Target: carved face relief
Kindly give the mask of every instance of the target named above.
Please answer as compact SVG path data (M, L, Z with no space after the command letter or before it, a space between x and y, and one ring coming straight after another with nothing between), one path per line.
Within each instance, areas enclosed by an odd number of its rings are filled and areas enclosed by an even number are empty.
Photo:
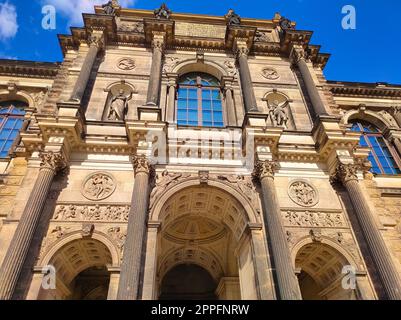
M99 173L99 172L90 175L85 181L82 188L82 194L88 199L96 201L102 200L107 198L115 191L116 185L113 178L109 175L105 173Z
M288 189L288 193L291 200L300 206L309 207L315 206L318 202L318 193L316 189L310 184L304 181L295 181L290 184L290 185Z
M263 77L269 80L277 80L280 76L276 69L269 67L267 67L263 69L261 73Z
M122 70L132 70L136 67L135 60L134 60L130 58L123 58L119 60L117 64L117 67Z

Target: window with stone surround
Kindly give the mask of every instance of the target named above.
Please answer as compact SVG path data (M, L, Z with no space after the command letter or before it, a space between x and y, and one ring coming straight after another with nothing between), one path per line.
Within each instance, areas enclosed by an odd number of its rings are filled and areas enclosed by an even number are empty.
M216 127L223 127L224 125L222 105L222 97L220 83L215 77L205 73L189 73L182 76L179 80L177 99L177 125L193 126Z
M351 130L357 132L361 132L360 143L361 147L369 147L371 151L368 158L372 165L371 172L378 174L386 174L390 175L401 174L400 165L400 161L398 156L392 146L388 143L379 129L373 125L367 122L361 121L356 121L352 123Z
M9 152L18 136L20 130L23 124L25 112L24 109L27 105L23 102L19 101L7 101L0 103L0 158L4 158L8 156Z

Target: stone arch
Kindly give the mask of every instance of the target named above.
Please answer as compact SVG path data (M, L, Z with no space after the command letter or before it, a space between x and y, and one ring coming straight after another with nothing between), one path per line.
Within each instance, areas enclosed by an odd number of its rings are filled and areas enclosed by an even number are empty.
M288 95L281 91L276 90L278 89L275 89L267 91L264 95L263 100L266 101L268 96L272 94L275 94L281 96L286 100L289 102L293 101L292 100Z
M219 64L211 60L206 59L202 62L197 61L197 59L189 59L182 61L175 66L171 72L176 73L180 76L192 72L203 72L212 75L220 80L224 76L229 76L228 72Z
M36 106L35 105L33 97L25 91L19 90L15 92L11 92L7 90L0 90L0 102L10 100L17 100L22 101L28 104L28 107L32 108Z
M310 236L306 236L299 240L293 247L291 251L292 260L294 268L296 265L295 261L298 253L302 248L309 244L322 244L331 247L344 257L349 264L353 266L358 270L362 270L363 266L359 263L357 261L349 251L339 244L331 239L327 237L323 236L322 237L320 242L313 241Z
M47 290L39 289L38 295L37 299L80 299L85 297L89 299L97 299L101 296L106 299L110 279L109 268L117 262L112 260L116 258L114 250L109 249L110 244L101 233L97 233L90 237L83 237L75 232L59 240L45 256L42 260L42 266L50 265L54 267L56 279L55 280L56 288L51 290ZM95 294L91 291L101 290ZM85 290L91 290L86 293Z
M292 250L292 256L295 269L299 271L298 278L303 298L308 299L329 300L358 299L358 292L352 287L350 291L343 287L342 281L344 277L343 268L350 265L356 273L363 267L358 265L350 253L340 245L323 236L319 241L314 241L310 238L305 238L297 243Z
M235 198L242 206L246 215L247 219L249 223L261 223L260 218L250 202L251 201L234 188L228 184L215 180L209 180L207 185L224 191ZM180 191L193 186L201 186L199 179L190 179L179 183L173 186L165 192L157 199L152 207L150 214L150 221L161 221L160 215L165 204L172 196Z
M110 252L111 260L113 266L119 266L122 257L120 252L116 246L106 235L101 232L95 230L90 238L84 237L82 236L82 232L77 230L68 234L52 244L51 248L47 251L39 261L37 265L39 267L43 267L49 264L56 253L62 248L72 242L78 240L86 239L90 239L98 241L104 245Z
M351 110L344 114L342 118L342 123L347 124L345 125L350 124L352 120L362 120L371 123L381 130L381 132L385 132L389 128L393 127L391 123L381 115L379 113L371 111L372 110L364 110L360 109L358 110Z

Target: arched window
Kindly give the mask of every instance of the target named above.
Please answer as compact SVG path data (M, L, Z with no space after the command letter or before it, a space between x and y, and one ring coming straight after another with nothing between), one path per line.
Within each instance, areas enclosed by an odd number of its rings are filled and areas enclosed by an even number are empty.
M179 80L177 107L177 124L180 125L196 126L219 127L224 127L220 82L214 77L204 73L189 73L182 76Z
M352 123L351 130L357 132L361 132L360 145L364 147L369 147L371 150L368 159L372 164L371 172L379 174L401 174L401 172L398 162L397 164L398 158L395 152L385 139L379 129L373 125L369 123L361 121L356 121Z
M0 103L0 158L4 158L8 156L10 150L22 126L25 114L24 107L26 107L26 104L20 101L7 101Z

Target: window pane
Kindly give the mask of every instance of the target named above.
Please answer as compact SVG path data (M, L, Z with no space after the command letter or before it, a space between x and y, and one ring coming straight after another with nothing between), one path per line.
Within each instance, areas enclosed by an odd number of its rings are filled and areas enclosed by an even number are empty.
M214 100L213 103L213 109L216 111L221 111L222 109L222 105L220 100Z
M188 113L188 119L191 121L196 121L197 123L198 119L198 112L195 110L189 110Z
M187 111L185 110L178 110L177 115L177 119L180 120L186 120L187 118Z
M202 117L203 121L212 121L212 115L211 111L205 110L203 110Z
M191 99L197 99L197 89L195 88L190 88L192 89L188 89L188 98Z
M211 110L212 108L211 101L209 100L203 100L202 103L202 108L205 110Z
M186 109L187 107L187 102L188 101L184 100L179 99L177 102L177 108L180 109Z
M4 128L6 128L13 129L16 122L16 119L11 118L7 120L4 126Z
M213 112L213 118L214 122L223 122L223 116L221 112Z
M190 109L197 110L198 108L198 100L189 99L188 102L188 109Z
M212 98L215 100L221 100L221 97L220 90L213 90L212 93Z

